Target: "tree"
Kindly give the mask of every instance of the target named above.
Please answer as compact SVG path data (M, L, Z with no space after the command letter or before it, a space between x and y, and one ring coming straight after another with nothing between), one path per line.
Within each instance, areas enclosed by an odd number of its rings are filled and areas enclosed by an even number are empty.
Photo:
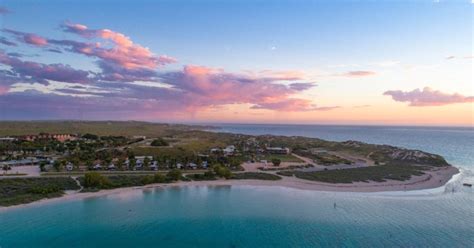
M57 161L54 161L53 165L54 169L58 172L60 171L62 167L62 163L61 162L56 160Z
M145 157L143 163L143 168L144 170L148 170L149 168L150 163L150 159L147 157Z
M79 170L80 161L77 157L73 157L75 158L71 159L71 163L72 163L75 170Z
M219 165L215 166L214 166L213 170L219 177L223 177L227 179L231 178L232 176L232 174L229 168Z
M134 170L134 169L136 165L136 160L133 156L133 158L130 158L129 161L129 170Z
M175 181L176 181L180 180L182 176L182 172L181 171L177 169L174 169L172 170L167 173L167 177L172 180Z
M167 146L170 144L162 138L157 138L159 139L156 139L151 142L151 146Z
M117 166L118 170L123 170L124 164L125 162L123 158L120 158L117 162Z
M93 166L93 161L92 160L88 160L86 161L86 165L88 169L88 170L92 170L94 165Z
M281 164L281 160L279 159L273 159L271 160L274 166L279 166Z
M154 176L154 182L157 183L162 183L166 182L166 178L163 174L159 173L156 173Z
M46 170L46 161L41 161L39 165L39 166L41 172L45 172Z
M82 138L92 140L97 140L99 137L97 135L86 133L88 134L84 134L82 137Z
M2 170L3 170L6 175L9 169L10 171L11 169L12 168L8 165L3 165Z

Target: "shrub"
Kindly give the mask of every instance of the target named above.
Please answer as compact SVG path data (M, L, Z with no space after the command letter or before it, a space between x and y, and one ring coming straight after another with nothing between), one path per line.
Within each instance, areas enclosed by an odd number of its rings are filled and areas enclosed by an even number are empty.
M110 186L110 182L107 178L103 176L99 173L95 172L89 172L84 175L84 187L89 188L106 188Z
M272 162L274 166L279 166L281 164L281 160L279 159L272 159Z
M232 175L231 171L226 167L219 165L215 166L214 166L213 170L217 176L227 178L225 179L229 179Z
M161 138L158 138L151 142L151 146L168 146L169 144L168 142Z
M282 178L279 176L275 175L266 173L256 172L245 172L241 173L237 173L232 176L231 179L247 179L266 180L279 180Z
M154 176L154 182L157 183L165 183L167 181L165 176L163 174L157 173Z
M181 179L182 175L182 172L181 171L177 169L172 169L174 170L169 171L166 176L168 178L173 181L177 181Z
M154 177L155 179L155 177L151 175L147 175L145 176L141 179L141 183L144 185L151 184L155 182Z

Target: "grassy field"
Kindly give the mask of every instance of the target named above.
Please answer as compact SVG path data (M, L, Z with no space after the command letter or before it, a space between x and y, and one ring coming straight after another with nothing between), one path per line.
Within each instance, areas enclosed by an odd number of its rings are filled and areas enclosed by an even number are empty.
M159 137L173 135L182 131L186 130L202 128L197 126L176 125L129 121L125 121L121 122L117 121L0 121L0 136L37 134L42 133L78 133L82 134L89 133L95 134L101 136L106 136L110 135L117 136L121 135L125 136L144 135L148 137Z
M240 180L246 179L265 180L273 180L273 181L277 180L281 180L281 177L272 174L257 172L245 172L241 173L236 173L230 178Z
M271 162L272 159L280 159L282 163L283 162L292 162L303 163L304 161L290 154L267 154L260 158Z
M0 206L9 206L27 203L47 198L53 198L62 196L64 194L64 190L78 190L79 187L74 180L68 177L57 177L53 178L6 178L0 180Z
M368 181L382 182L389 180L395 180L402 181L409 180L413 176L423 175L423 167L410 165L384 165L380 166L376 166L338 170L333 170L312 172L292 171L287 171L277 172L277 174L284 176L295 176L301 179L333 183L370 182Z

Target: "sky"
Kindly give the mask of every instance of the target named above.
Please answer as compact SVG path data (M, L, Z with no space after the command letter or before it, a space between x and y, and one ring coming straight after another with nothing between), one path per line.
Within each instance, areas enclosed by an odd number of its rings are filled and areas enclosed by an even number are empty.
M232 0L228 1L192 0L161 1L143 0L81 0L0 0L0 120L45 120L68 119L93 120L140 120L158 122L213 123L351 124L362 125L413 125L474 126L473 0L437 1L374 1Z

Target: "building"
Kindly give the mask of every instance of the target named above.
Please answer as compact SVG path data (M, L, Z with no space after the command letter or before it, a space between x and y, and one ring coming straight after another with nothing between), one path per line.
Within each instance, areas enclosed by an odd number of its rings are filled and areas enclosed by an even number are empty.
M266 152L267 152L271 154L288 154L290 153L290 149L289 148L275 147L266 147Z
M9 137L0 137L0 142L12 142L17 140L17 138Z
M153 170L158 170L158 165L157 161L153 161L150 166L150 169Z
M35 135L28 135L19 137L20 140L32 141L39 140L56 140L62 142L68 141L71 140L76 140L77 138L77 136L73 134L51 134L41 133L43 134Z
M234 145L229 145L231 146L228 146L224 149L223 150L224 154L227 155L233 155L233 153L234 153L236 149Z

